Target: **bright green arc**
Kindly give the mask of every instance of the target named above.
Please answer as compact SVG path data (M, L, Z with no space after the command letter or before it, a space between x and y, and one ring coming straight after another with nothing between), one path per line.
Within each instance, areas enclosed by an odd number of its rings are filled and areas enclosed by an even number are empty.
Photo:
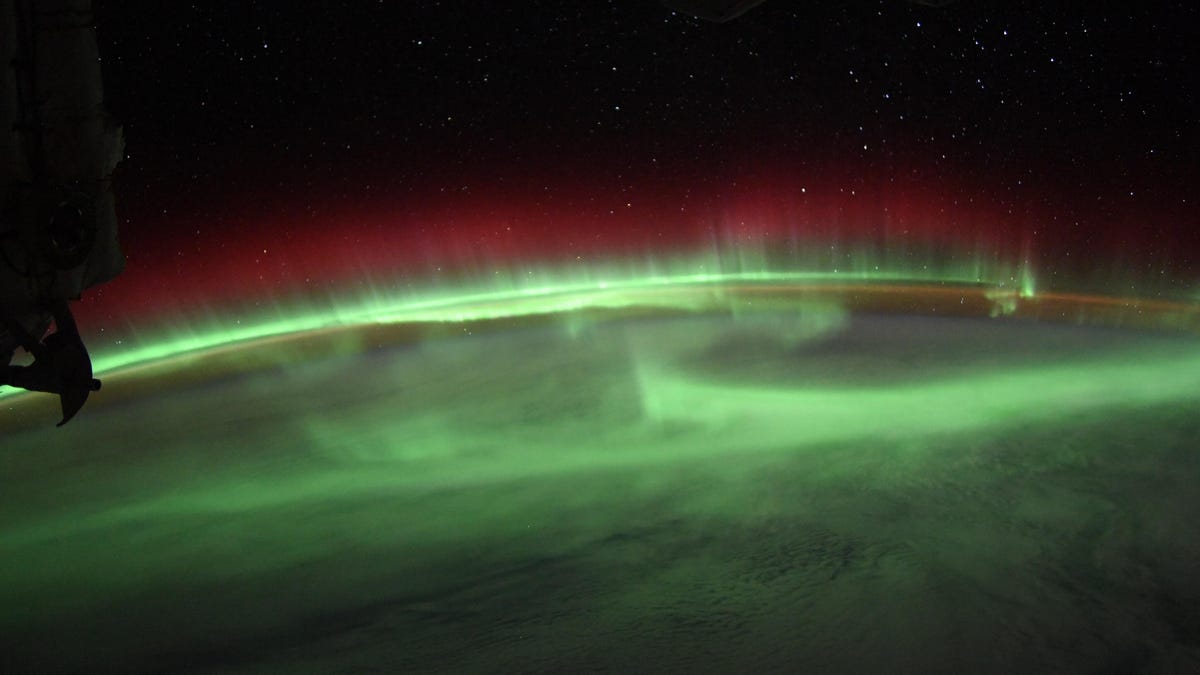
M358 290L343 290L321 295L295 295L242 307L207 308L199 313L184 313L153 323L128 326L126 337L91 340L96 373L101 375L134 366L247 341L330 328L368 324L458 322L547 314L590 308L654 307L697 310L697 289L711 288L714 294L730 284L771 284L805 286L851 283L957 286L988 289L999 307L1035 293L1034 280L1027 264L1012 264L994 256L972 255L943 260L930 253L906 255L904 265L888 269L891 256L863 252L833 260L744 246L670 258L654 256L617 262L482 271L447 281L420 283L372 280L365 274ZM0 397L20 393L13 390L0 390ZM703 306L713 305L711 295Z
M132 349L116 350L106 349L96 356L96 371L101 373L188 353L256 339L330 328L375 323L464 322L554 313L591 308L617 308L639 306L690 309L698 305L688 296L670 294L670 290L709 287L718 292L723 285L742 283L811 285L855 280L879 284L925 282L932 280L884 275L850 278L846 275L815 273L730 273L563 283L494 290L468 288L409 294L374 288L365 294L326 304L300 301L276 301L268 311L242 318L223 318L218 315L152 331ZM979 281L942 279L933 283L956 286L976 286Z

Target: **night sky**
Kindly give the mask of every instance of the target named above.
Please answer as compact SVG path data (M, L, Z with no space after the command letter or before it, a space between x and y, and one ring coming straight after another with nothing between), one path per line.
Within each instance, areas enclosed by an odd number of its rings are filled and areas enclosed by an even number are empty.
M714 241L787 240L846 252L933 242L965 256L990 252L1027 260L1041 289L1191 299L1200 292L1200 232L1197 228L1198 100L1194 83L1200 13L1193 3L1119 3L959 2L937 9L901 1L800 3L772 0L729 24L707 24L649 2L291 2L182 3L100 2L97 21L109 109L125 128L128 155L115 177L127 273L86 297L80 315L115 337L133 319L388 279L409 283L467 271L665 254Z

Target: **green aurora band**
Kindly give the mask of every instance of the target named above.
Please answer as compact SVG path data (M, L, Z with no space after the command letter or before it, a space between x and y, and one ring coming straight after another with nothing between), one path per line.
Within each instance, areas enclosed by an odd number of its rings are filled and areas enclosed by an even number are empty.
M434 272L416 281L367 273L330 291L299 293L275 298L252 298L232 306L216 307L180 298L175 305L200 309L128 321L125 327L91 338L95 369L100 376L145 363L252 340L316 330L373 323L464 322L586 309L637 306L692 309L695 301L682 301L672 290L742 284L813 286L825 284L887 284L952 286L992 289L999 305L1035 295L1035 283L1029 261L1015 262L998 254L953 252L933 246L881 250L859 247L847 255L844 245L804 247L794 240L785 246L715 244L700 252L672 256L650 255L616 261L460 271L454 274Z
M297 417L297 448L311 448L333 464L317 472L287 470L272 478L270 489L258 483L236 490L218 476L199 480L187 490L91 514L73 513L41 520L29 529L5 530L7 547L186 514L243 512L353 494L385 492L399 488L427 490L570 472L665 464L726 454L811 450L872 440L916 449L925 439L1015 430L1105 410L1139 409L1197 399L1200 376L1200 351L1193 342L1141 347L1093 359L999 371L984 367L957 377L866 388L822 386L801 389L704 380L671 367L675 352L690 350L686 324L681 328L629 329L636 371L638 423L591 427L591 420L558 419L547 425L520 422L484 430L455 421L452 411L434 410L396 417L390 402L325 413L315 408ZM807 320L802 342L833 331L842 323L837 314ZM463 456L463 448L492 443L506 447L502 458ZM665 427L689 430L656 441L648 453L647 432ZM747 441L746 428L754 429L753 441ZM612 410L603 408L597 416L603 419Z
M931 245L903 247L891 250L870 247L804 246L794 239L783 246L718 243L702 251L670 257L649 255L616 261L460 271L452 274L434 271L416 280L367 274L329 290L251 299L223 307L191 302L196 309L127 321L125 325L90 337L96 373L102 376L145 364L267 338L370 324L460 323L596 309L649 308L701 311L731 306L722 289L734 285L790 286L798 290L850 285L955 288L983 292L992 303L991 316L1011 315L1020 301L1039 297L1028 253L1018 257L984 252L982 245L969 252ZM11 389L0 389L0 398L22 393Z
M811 451L870 440L915 449L931 439L1011 432L1105 411L1146 409L1196 400L1200 393L1200 350L1194 337L1134 340L1122 348L1107 347L1094 353L966 367L956 373L897 377L896 382L851 385L835 381L843 375L817 372L813 383L802 388L791 384L786 362L771 363L772 354L792 360L793 348L836 334L848 325L850 315L834 305L806 305L799 311L750 313L730 323L725 339L767 334L780 349L751 354L767 361L767 373L734 379L687 369L686 358L712 348L713 332L701 327L711 318L677 319L546 333L553 336L551 357L520 351L510 354L472 352L455 341L429 343L425 351L401 357L376 373L383 383L404 382L407 395L369 383L339 382L330 365L313 364L311 374L285 375L274 385L290 393L256 413L277 421L291 448L307 449L294 458L296 467L278 467L270 486L254 483L236 489L217 472L204 477L163 474L162 495L92 513L65 513L46 517L5 532L5 548L20 549L23 545L188 514L238 513L353 494L434 489L559 474L675 463L741 453ZM595 407L581 415L553 415L538 422L505 411L524 399L552 408L571 398L569 388L548 397L533 387L523 394L496 380L485 386L475 383L486 364L513 362L522 352L534 360L580 357L581 389L607 392ZM187 429L228 406L223 398L146 423L140 434L155 438L157 426L182 424ZM310 379L328 383L322 397L354 402L352 407L325 408ZM501 456L474 455L464 449L494 445L505 448ZM202 457L205 432L197 428L194 455ZM542 366L516 366L518 373L538 372ZM190 484L186 492L169 488L180 479ZM482 411L473 408L477 401L499 409ZM456 392L471 392L465 401Z

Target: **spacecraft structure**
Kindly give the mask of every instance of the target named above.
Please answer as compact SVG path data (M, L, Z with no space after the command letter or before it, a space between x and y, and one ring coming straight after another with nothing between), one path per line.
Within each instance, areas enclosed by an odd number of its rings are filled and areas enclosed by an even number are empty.
M61 394L65 422L83 403L79 392L99 388L91 376L91 365L70 313L70 304L86 290L117 277L125 266L119 245L111 177L124 152L122 131L105 113L101 71L91 0L0 0L0 384L19 386L33 378L38 390ZM18 373L11 363L18 346L35 355L34 371ZM60 338L45 337L53 322ZM55 346L69 343L72 347L63 351Z

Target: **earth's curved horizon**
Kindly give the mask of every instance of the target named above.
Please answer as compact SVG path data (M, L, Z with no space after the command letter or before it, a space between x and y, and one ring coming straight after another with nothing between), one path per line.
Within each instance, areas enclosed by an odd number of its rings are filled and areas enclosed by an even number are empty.
M1033 292L1030 287L1005 286L993 280L969 281L883 275L862 280L821 272L759 272L755 273L690 274L567 283L491 288L465 284L435 292L401 293L373 291L348 301L251 302L254 309L266 304L269 311L207 310L203 316L151 321L131 335L141 338L134 343L103 341L95 366L98 375L123 379L143 373L158 373L198 359L216 361L219 371L225 354L264 344L308 342L306 355L347 347L338 335L367 331L381 344L394 340L405 342L461 330L487 330L531 323L590 322L651 313L740 313L755 303L862 312L927 314L932 316L1005 317L1200 335L1200 304L1183 298L1169 299L1061 292ZM8 400L10 414L28 406L43 408L51 399L0 386L0 400ZM25 423L25 414L0 419L0 428ZM114 394L93 397L93 406L102 405Z

